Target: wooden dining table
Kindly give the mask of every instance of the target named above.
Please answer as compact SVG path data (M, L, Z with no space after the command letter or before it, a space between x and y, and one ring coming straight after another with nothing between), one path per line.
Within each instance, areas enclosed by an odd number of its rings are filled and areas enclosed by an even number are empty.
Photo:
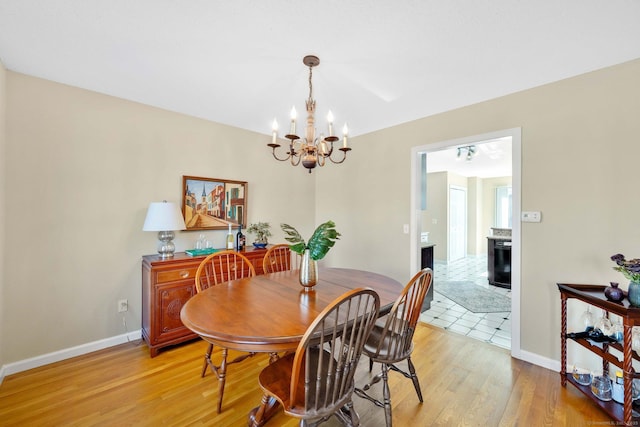
M335 299L351 289L369 287L378 293L380 300L380 315L388 312L403 288L399 282L383 275L366 271L341 268L320 268L318 284L310 289L300 286L297 269L230 281L208 288L189 299L183 307L180 314L183 324L208 342L230 349L248 352L263 352L271 354L271 362L277 360L279 352L295 351L302 337L315 318ZM262 426L278 410L278 402L266 394L258 407L250 412L248 422L250 426Z

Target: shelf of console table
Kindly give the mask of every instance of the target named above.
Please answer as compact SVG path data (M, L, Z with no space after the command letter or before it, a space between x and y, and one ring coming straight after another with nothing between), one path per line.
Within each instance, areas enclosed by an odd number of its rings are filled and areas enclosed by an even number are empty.
M561 296L561 385L566 386L567 382L571 383L615 420L629 426L640 424L640 413L634 410L634 404L632 400L632 380L640 377L633 368L633 359L640 360L639 354L632 350L632 328L640 325L640 308L632 307L626 299L621 302L613 302L606 299L604 292L605 286L599 285L571 284L557 283ZM620 404L613 401L602 401L592 394L590 387L578 384L567 370L567 340L574 341L584 348L602 358L603 366L603 373L608 374L609 364L613 364L622 370L624 379L624 404ZM581 338L577 339L567 337L567 300L574 298L606 311L607 315L614 314L621 317L623 326L623 343L596 343L590 340ZM622 355L622 359L610 351L614 350Z

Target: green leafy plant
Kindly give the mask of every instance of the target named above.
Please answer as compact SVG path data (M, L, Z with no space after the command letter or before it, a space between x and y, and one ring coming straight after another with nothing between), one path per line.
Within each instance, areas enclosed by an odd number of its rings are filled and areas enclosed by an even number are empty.
M622 273L625 277L631 281L640 283L640 259L636 259L626 260L624 255L620 254L616 254L611 256L611 260L618 264L613 269Z
M270 229L270 224L267 222L260 222L256 223L251 223L247 229L247 232L256 235L256 241L263 243L268 243L268 237L272 236Z
M285 240L291 243L290 249L295 252L302 255L307 248L310 252L310 258L313 260L321 260L335 244L335 240L339 240L340 233L335 228L335 223L332 221L327 221L316 228L312 236L306 244L304 240L298 231L293 227L287 224L281 224L281 228L286 234Z

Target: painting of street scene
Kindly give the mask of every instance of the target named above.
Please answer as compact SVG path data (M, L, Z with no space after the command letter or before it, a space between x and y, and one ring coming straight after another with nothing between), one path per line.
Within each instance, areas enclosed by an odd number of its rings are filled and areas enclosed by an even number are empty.
M239 223L245 227L247 182L187 176L183 176L183 197L182 210L187 230L198 230L227 229L230 222L235 229Z

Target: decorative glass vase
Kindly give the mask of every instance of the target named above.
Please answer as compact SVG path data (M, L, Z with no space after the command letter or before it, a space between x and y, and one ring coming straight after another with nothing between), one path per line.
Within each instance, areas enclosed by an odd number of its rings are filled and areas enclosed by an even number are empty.
M632 281L629 285L628 290L628 298L630 305L634 306L635 307L640 307L640 282L636 282Z
M302 286L308 289L312 288L316 285L318 277L317 265L317 261L311 259L310 254L310 250L306 249L303 254L300 267L299 274L299 281Z
M618 288L618 283L614 282L610 282L610 286L606 288L605 287L604 293L607 299L616 302L622 301L624 298L624 294L622 290L623 289Z

